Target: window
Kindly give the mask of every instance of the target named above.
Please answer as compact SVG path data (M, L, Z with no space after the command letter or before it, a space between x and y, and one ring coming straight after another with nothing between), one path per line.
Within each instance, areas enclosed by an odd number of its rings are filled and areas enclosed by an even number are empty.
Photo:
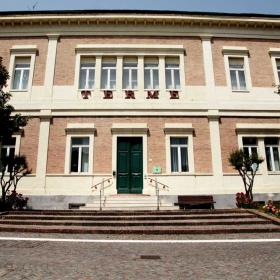
M244 62L244 58L230 57L229 58L229 67L231 84L232 90L240 91L245 90L247 89L246 84L245 71Z
M188 172L189 170L188 149L188 138L176 137L171 137L170 140L170 148L171 168L171 172Z
M136 89L138 85L137 84L137 74L138 68L137 61L129 60L124 60L123 67L123 89Z
M242 138L243 146L243 150L246 154L252 156L250 155L254 154L256 155L258 152L257 138L255 137L244 137Z
M27 90L28 88L29 79L30 73L30 57L16 57L15 59L15 63L13 75L12 89L15 90Z
M265 138L265 149L267 165L268 171L280 171L280 167L279 148L279 138L273 137L268 137L270 138Z
M280 81L280 58L277 58L276 61L276 66L278 78L278 81Z
M16 144L16 139L17 138L13 137L7 141L4 141L3 146L2 144L1 156L4 158L9 159L14 158L15 154ZM8 172L9 170L10 169L8 165Z
M89 172L89 137L72 137L71 140L71 163L70 170L71 172L80 173L84 173Z
M79 85L79 89L92 89L94 88L95 72L95 62L94 58L83 58L82 57L80 66Z
M144 85L145 89L158 89L159 87L159 66L158 61L152 60L146 60L144 64Z
M114 90L116 87L116 61L112 60L104 60L102 63L101 81L101 85L102 89Z
M176 60L166 59L165 68L166 84L166 88L169 89L174 90L180 89L180 69L179 62L176 62Z

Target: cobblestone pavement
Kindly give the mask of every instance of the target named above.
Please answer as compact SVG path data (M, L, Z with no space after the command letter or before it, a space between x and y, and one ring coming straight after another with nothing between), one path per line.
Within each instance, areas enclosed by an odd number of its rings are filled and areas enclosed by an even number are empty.
M188 244L122 243L76 243L29 241L0 241L0 280L13 279L25 280L72 279L84 280L115 279L139 279L143 280L150 279L205 279L209 280L230 279L280 279L280 242L266 243L238 243ZM36 234L8 234L1 233L1 236L38 237L69 238L116 239L117 236L92 235L88 236L80 235L64 235L54 234L50 235ZM219 235L222 239L227 237L234 238L279 238L279 234L258 234L256 235L231 235L223 236ZM213 235L197 236L173 236L173 239L214 239ZM133 239L151 239L151 236L134 236ZM157 236L157 239L171 239L171 236ZM122 236L122 240L129 236Z

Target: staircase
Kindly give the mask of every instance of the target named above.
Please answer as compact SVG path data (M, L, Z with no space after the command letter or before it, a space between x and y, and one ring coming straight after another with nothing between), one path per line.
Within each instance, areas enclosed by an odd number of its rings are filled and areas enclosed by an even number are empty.
M103 196L101 202L101 206L102 210L157 210L158 204L160 210L179 210L178 206L174 206L174 204L169 202L164 201L161 197L158 202L157 196L144 195L124 194L117 194L119 195ZM97 196L95 196L93 203L87 204L86 206L80 207L80 210L100 210L100 198Z
M112 234L214 234L237 233L279 232L280 232L280 225L275 224L270 220L244 210L235 209L229 210L196 210L186 211L182 210L164 211L85 211L78 210L32 211L17 211L2 213L0 216L0 232L23 232L46 233Z

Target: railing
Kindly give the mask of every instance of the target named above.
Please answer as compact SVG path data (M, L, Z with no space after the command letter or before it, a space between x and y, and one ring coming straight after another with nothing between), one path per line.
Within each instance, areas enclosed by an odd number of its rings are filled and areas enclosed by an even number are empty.
M155 177L155 179L148 177L145 179L149 180L150 185L154 187L156 191L157 201L157 210L160 210L160 198L159 193L160 195L160 189L164 190L169 191L169 186L166 186L168 185L162 183L157 180L157 177Z
M91 188L93 192L98 190L98 186L100 186L99 191L99 210L102 211L102 196L104 196L104 193L105 189L109 188L109 187L113 185L111 183L112 177L106 179L104 178L103 177L102 181L92 186ZM105 186L105 182L106 184L108 181L109 185Z

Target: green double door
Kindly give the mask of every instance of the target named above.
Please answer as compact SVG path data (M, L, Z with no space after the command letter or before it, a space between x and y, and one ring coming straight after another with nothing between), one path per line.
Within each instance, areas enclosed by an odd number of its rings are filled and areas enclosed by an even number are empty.
M119 194L142 194L143 186L143 145L141 137L118 137L117 140L117 190Z

